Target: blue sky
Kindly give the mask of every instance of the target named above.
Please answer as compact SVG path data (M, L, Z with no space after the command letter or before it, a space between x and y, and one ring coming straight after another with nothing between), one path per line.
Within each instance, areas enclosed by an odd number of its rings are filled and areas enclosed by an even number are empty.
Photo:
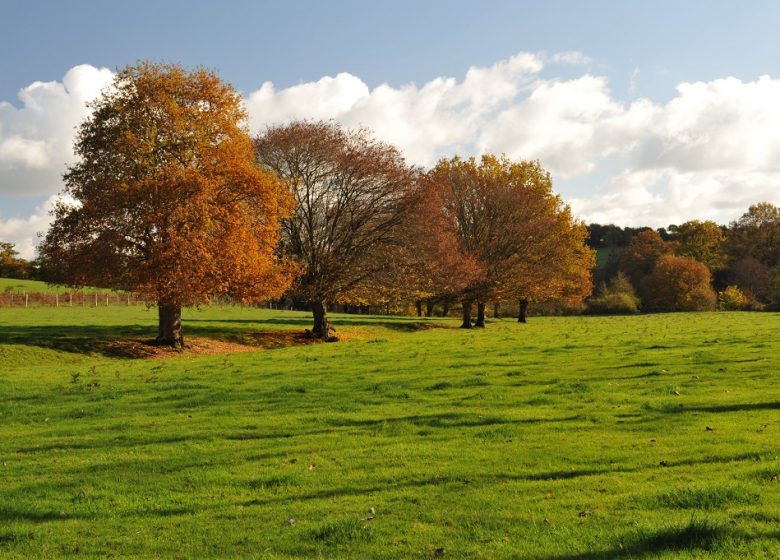
M594 60L594 70L609 76L616 94L627 97L631 72L638 66L643 73L636 92L660 100L671 97L676 83L734 76L745 79L780 72L780 41L776 40L780 14L779 2L590 0L586 1L480 1L448 0L375 2L357 1L247 1L201 2L195 0L42 2L33 0L4 0L0 29L0 47L5 55L0 60L0 99L12 102L18 89L34 81L59 80L67 69L79 63L112 68L143 59L161 59L215 68L238 88L247 92L266 79L285 86L345 71L359 76L370 86L427 81L437 76L461 76L471 65L484 66L522 51L541 52L581 51Z
M691 218L734 219L752 202L773 198L780 173L773 163L780 151L780 114L773 107L780 79L780 2L667 1L419 1L415 2L299 1L102 1L47 2L4 0L0 4L0 181L0 238L13 240L32 252L31 231L45 226L45 209L61 186L58 179L68 161L71 130L86 115L81 106L110 80L110 70L144 58L215 68L247 97L253 132L268 123L306 117L334 118L347 125L371 125L383 139L397 143L412 161L425 165L450 152L504 151L513 157L538 158L553 171L558 189L584 219L633 224L665 225Z

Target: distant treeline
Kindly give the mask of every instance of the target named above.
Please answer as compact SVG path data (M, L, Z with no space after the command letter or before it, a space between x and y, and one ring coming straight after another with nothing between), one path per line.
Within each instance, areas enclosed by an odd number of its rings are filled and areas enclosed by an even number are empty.
M597 252L597 264L593 271L595 290L583 310L594 313L632 313L642 311L661 311L727 309L780 309L780 209L770 203L760 203L750 207L743 216L727 225L695 220L663 228L637 227L622 227L612 224L588 224L587 244ZM438 314L446 315L461 308L456 298L442 297L396 305L369 306L329 305L329 309L353 313L378 312L409 312L414 304L418 315ZM0 242L0 278L41 279L36 262L20 258L12 244ZM272 305L289 309L308 309L306 304L288 296ZM56 305L55 296L30 293L30 303ZM1 305L24 305L23 295L5 293ZM87 297L79 292L73 301L78 305L95 305L93 292ZM510 301L501 306L502 314L515 314L515 301ZM71 305L71 296L64 292L60 305ZM559 312L543 306L537 312ZM497 305L491 314L499 315ZM105 295L101 294L98 301L105 301Z
M593 312L623 312L727 309L775 309L780 307L780 209L768 202L751 206L739 219L726 225L696 220L657 229L646 227L622 227L610 224L589 224L588 244L599 253L594 273L595 290L588 307Z

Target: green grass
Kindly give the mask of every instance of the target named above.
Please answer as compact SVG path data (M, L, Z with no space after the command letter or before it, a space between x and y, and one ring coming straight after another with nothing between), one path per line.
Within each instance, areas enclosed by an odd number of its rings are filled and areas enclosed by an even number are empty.
M54 285L50 285L44 282L28 280L5 278L0 278L0 293L9 289L14 292L22 293L26 292L51 293L60 293L67 292L70 288Z
M181 355L167 360L119 359L106 354L104 341L117 337L151 337L154 333L155 309L121 307L0 309L0 558L431 558L440 547L448 558L525 558L555 560L630 558L780 558L780 391L778 387L780 315L740 313L678 314L629 317L534 318L525 326L511 321L491 322L486 330L461 331L454 320L335 316L336 326L347 341L214 356ZM185 335L247 341L258 332L308 328L308 315L235 308L185 310Z

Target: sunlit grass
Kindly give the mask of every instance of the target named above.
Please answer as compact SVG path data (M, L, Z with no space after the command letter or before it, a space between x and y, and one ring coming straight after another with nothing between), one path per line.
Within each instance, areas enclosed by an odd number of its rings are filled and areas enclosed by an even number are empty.
M215 356L183 355L165 360L135 360L106 357L101 340L154 336L156 310L132 307L0 309L0 558L107 557L162 558L430 558L440 548L447 558L775 558L779 556L780 490L780 391L777 387L780 316L773 314L708 313L623 317L534 318L526 325L494 320L486 330L460 331L455 320L336 315L336 326L346 341ZM237 308L209 308L184 312L185 335L243 341L266 329L301 330L309 326L309 315Z

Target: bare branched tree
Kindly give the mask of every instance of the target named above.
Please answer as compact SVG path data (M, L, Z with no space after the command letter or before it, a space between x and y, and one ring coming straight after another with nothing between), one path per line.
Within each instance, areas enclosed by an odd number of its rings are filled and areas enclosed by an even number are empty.
M293 216L283 221L281 249L284 254L298 262L303 272L293 290L294 295L308 303L314 316L313 337L330 338L332 329L327 316L327 304L336 300L340 294L369 286L388 264L383 258L383 253L401 241L400 226L415 183L416 171L407 165L397 148L376 140L364 129L347 130L332 122L299 121L287 125L272 127L255 139L255 149L258 162L266 169L273 170L290 189L296 204Z

